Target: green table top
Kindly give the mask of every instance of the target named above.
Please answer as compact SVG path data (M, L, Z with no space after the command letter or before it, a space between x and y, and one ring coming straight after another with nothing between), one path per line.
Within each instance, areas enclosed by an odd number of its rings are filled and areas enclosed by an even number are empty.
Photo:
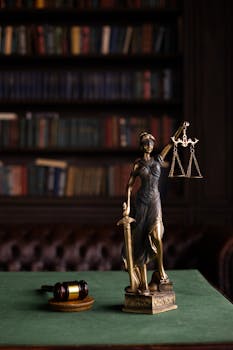
M169 344L220 343L233 343L233 305L209 284L197 270L181 270L177 271L168 271L169 277L173 281L176 294L178 309L154 315L135 314L125 313L120 310L124 300L124 287L128 285L128 273L117 271L96 272L92 271L82 272L0 272L0 346L28 345L45 346L68 345L66 346L91 345ZM89 285L89 294L96 299L92 309L88 311L67 313L50 311L47 307L48 294L40 294L37 290L43 284L54 284L58 282L85 279Z

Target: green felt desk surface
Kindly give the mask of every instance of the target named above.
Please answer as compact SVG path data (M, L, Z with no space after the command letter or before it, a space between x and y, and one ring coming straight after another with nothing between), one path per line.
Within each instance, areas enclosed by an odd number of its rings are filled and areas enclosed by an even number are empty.
M176 294L178 309L155 315L131 314L122 312L121 307L124 301L124 287L128 285L128 273L115 271L97 272L92 271L82 272L0 272L0 346L26 346L33 345L38 347L45 346L78 346L109 345L118 348L131 345L143 345L147 346L169 344L225 344L228 349L233 348L233 305L210 285L197 270L182 270L180 271L168 271L169 277L173 281ZM41 294L37 290L43 284L54 284L58 282L85 279L89 285L89 294L96 299L93 308L88 311L75 313L66 313L50 311L47 307L49 294Z

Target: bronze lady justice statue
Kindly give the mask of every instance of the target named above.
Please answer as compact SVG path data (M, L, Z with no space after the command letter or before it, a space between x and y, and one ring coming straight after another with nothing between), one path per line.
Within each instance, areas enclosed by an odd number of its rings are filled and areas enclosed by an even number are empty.
M124 203L123 219L125 222L121 221L125 226L126 221L130 224L134 220L129 218L130 210L130 202L133 186L137 177L141 179L141 186L136 194L135 213L134 213L135 224L132 231L131 241L126 244L123 254L123 258L126 268L130 274L131 286L125 289L127 293L147 295L157 290L159 284L169 284L170 282L163 266L163 257L162 240L164 229L162 219L162 214L160 196L158 185L161 171L166 155L173 146L172 142L166 145L156 158L150 157L155 145L155 138L147 132L143 132L140 136L140 145L143 150L143 157L138 159L134 163L133 168L128 181L127 188L127 204ZM157 268L152 277L151 281L148 285L147 278L147 263L153 259L157 260L156 261ZM184 122L175 133L174 140L177 140L183 129L187 126L187 122ZM127 218L131 221L126 220Z

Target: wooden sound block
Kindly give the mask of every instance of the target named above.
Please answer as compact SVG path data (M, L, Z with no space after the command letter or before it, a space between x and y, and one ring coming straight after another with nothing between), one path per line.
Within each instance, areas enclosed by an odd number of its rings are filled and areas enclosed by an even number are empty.
M55 311L68 312L78 312L90 310L94 302L94 298L90 296L87 296L85 299L81 300L77 300L63 301L65 302L60 301L60 302L53 299L49 299L48 303L49 303L50 308Z

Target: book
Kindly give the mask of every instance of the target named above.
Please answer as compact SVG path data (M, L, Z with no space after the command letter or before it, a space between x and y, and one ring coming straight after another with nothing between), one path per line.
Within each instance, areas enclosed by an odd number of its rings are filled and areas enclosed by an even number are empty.
M4 49L3 53L6 55L8 55L12 54L12 50L13 34L13 27L11 26L6 26L5 29L5 34Z
M13 113L9 112L0 112L0 120L14 120L18 119L18 115L17 114L12 112Z
M65 194L66 196L70 197L75 195L75 191L76 175L76 167L74 166L70 166L68 169L67 174L67 178Z
M153 29L152 24L147 23L142 26L142 53L147 54L151 53L152 49L153 35Z
M119 120L119 143L120 147L126 147L128 146L127 131L127 119L124 117L120 117Z
M17 45L16 52L21 55L26 55L27 53L27 29L25 25L21 25L17 27Z
M74 55L79 55L81 51L81 30L80 26L73 26L72 25L70 34L71 36L71 54Z
M109 148L113 147L113 138L112 134L113 130L112 123L112 119L111 117L107 117L106 119L105 117L104 131L105 129L105 136L104 134L105 143L104 147Z
M56 49L55 48L55 27L50 25L45 25L44 32L45 38L45 42L46 54L49 55L55 54Z
M131 52L134 54L136 54L140 52L141 44L141 28L139 26L135 26L137 27L134 27L132 37L131 48Z
M101 50L101 54L105 55L108 54L109 54L110 43L111 27L107 25L105 27L104 25L102 29L102 33Z
M126 33L123 46L123 54L128 54L130 50L131 42L132 44L133 31L133 27L131 26L127 26Z
M22 165L21 168L21 195L27 195L28 193L28 172L27 167L26 165Z
M47 176L46 183L47 181L46 186L46 193L51 195L52 194L56 194L55 191L55 167L51 166L48 166Z
M45 148L46 146L46 119L44 118L38 118L36 121L37 128L36 133L36 147L41 148Z
M45 55L46 51L45 38L44 27L42 25L38 25L36 28L36 49L39 55Z
M59 168L65 169L67 166L68 165L66 161L56 160L52 159L38 158L35 160L35 164L39 166L43 166Z
M59 195L57 196L64 196L65 194L66 179L67 173L65 169L60 168L56 168L55 179L58 183L58 192L56 192ZM59 175L58 174L57 170L59 170ZM56 191L56 184L55 186L55 191ZM59 176L58 178L58 180L57 181L57 176Z
M158 34L157 32L156 39L154 45L154 50L156 53L160 53L162 51L162 47L164 38L165 28L164 26L160 26L158 29Z
M147 100L151 99L151 72L148 70L143 72L143 97L146 101Z
M46 0L35 0L35 4L34 5L36 9L42 9L46 7Z
M64 35L63 28L60 26L56 26L54 29L53 35L54 45L54 54L59 55L63 55L65 56L67 54L66 43Z
M17 148L17 147L19 143L19 131L18 133L19 127L19 121L17 117L16 119L10 120L8 121L9 125L9 147Z
M84 54L89 54L90 50L90 27L88 26L85 26L81 27L81 53Z
M172 73L171 69L164 69L163 74L163 98L166 100L168 100L172 98Z

